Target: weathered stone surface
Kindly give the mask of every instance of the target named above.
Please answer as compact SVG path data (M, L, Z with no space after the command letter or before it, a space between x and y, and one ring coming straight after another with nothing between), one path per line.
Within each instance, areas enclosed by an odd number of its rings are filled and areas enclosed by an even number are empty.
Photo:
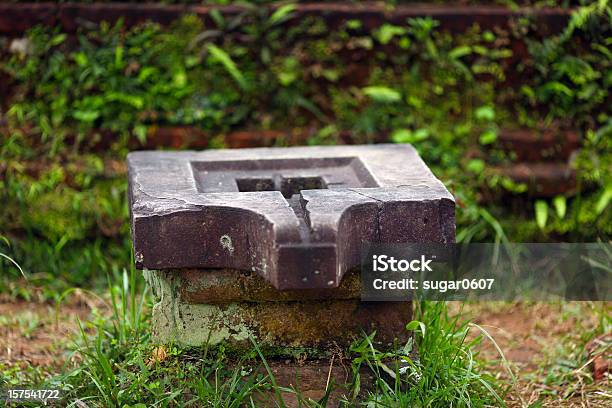
M131 222L137 268L157 269L198 268L229 268L256 272L279 290L337 288L345 272L359 264L361 246L368 243L421 242L452 242L454 238L454 200L440 181L435 178L410 145L372 145L359 146L310 147L213 150L198 152L133 152L128 157L129 169Z
M358 270L354 270L346 274L338 288L304 289L279 291L263 278L254 272L225 269L209 270L187 269L180 269L176 270L170 270L166 273L174 275L181 282L177 287L177 291L183 301L190 303L223 304L238 302L251 302L255 303L270 302L305 301L360 299L361 295L361 284Z
M345 348L365 333L376 331L376 342L387 347L396 341L405 342L409 338L404 326L412 318L411 302L362 302L358 299L295 300L284 300L257 302L239 301L215 304L205 303L189 303L182 296L185 283L180 276L172 271L145 271L145 276L158 300L153 309L153 334L160 342L176 342L183 345L195 346L208 345L212 346L223 343L239 347L251 347L250 337L255 339L261 346L280 350L287 355L296 350L314 350L318 353L326 353L338 346Z

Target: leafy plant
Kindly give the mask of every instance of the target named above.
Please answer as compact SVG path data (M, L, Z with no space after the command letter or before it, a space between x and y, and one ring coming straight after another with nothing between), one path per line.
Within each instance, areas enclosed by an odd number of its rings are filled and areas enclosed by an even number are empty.
M467 322L460 322L458 316L451 317L444 302L420 302L417 308L417 319L408 324L406 329L414 332L414 337L405 345L392 352L384 353L375 349L372 340L374 336L369 336L352 347L352 351L358 355L353 362L353 372L356 378L355 393L359 392L359 380L362 367L368 367L375 375L375 390L370 392L367 398L368 404L375 406L399 405L404 406L455 406L462 407L504 405L503 391L494 376L488 375L477 359L476 347L486 337L493 341L481 327ZM481 330L482 334L475 337L469 337L470 330ZM418 350L418 359L414 359L414 350ZM499 359L507 366L502 353Z

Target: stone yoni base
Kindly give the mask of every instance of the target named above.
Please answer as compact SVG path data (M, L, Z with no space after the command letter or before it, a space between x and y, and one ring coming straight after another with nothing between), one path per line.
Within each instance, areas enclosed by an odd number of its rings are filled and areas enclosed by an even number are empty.
M157 301L153 309L152 326L154 335L158 341L166 343L172 342L185 346L217 345L222 343L241 348L251 348L253 339L264 349L271 348L281 354L309 353L323 355L328 354L340 347L347 347L354 340L376 331L375 342L382 347L389 347L396 343L406 342L409 336L404 326L411 320L411 302L360 302L359 274L353 272L345 276L339 288L286 291L278 291L269 283L254 273L223 269L217 270L180 270L144 271L145 277L152 288Z

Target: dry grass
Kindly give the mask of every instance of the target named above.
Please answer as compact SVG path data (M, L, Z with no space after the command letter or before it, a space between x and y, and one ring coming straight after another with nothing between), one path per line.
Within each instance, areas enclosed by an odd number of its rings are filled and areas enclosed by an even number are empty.
M609 324L611 303L575 302L557 302L518 303L488 302L462 305L454 302L451 308L466 315L489 332L502 350L516 378L507 399L508 407L608 407L612 405L611 379L609 373L600 381L593 383L591 362L585 351L585 346L590 339L610 329ZM512 379L500 362L499 354L491 342L484 342L480 355L491 364L491 369L511 384ZM607 319L608 327L601 323ZM608 351L611 345L607 344Z

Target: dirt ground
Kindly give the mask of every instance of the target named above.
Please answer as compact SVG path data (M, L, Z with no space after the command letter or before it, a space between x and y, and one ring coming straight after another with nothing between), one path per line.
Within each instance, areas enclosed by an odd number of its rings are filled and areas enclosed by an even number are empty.
M596 329L603 313L610 314L610 304L581 302L550 303L540 302L508 304L501 301L463 305L455 304L450 307L470 318L475 325L472 335L487 333L480 349L482 358L491 363L491 370L512 385L507 399L508 407L612 407L612 383L609 372L593 384L586 380L593 374L593 364L588 357L586 363L577 365L585 338ZM609 341L606 346L607 364L612 364Z
M592 370L592 364L586 364L582 367L572 367L571 363L582 336L597 327L601 313L610 313L610 305L598 305L576 302L560 304L544 303L514 304L490 302L464 305L451 303L451 311L473 318L472 336L486 332L480 351L483 358L491 363L491 371L511 385L507 400L509 407L544 407L548 406L603 407L612 407L612 392L609 373L594 384L585 381ZM35 369L43 375L57 371L71 357L66 351L72 336L79 331L77 319L85 320L90 316L92 309L104 309L103 303L91 303L91 296L81 296L77 293L59 307L54 304L4 300L0 298L0 368L4 371L10 368L16 370ZM563 381L563 375L569 375L573 382ZM596 313L593 308L601 307L603 311ZM568 399L565 394L574 391Z
M24 369L31 368L40 369L45 372L52 372L58 370L68 360L67 349L74 336L79 332L78 321L84 321L89 318L93 309L100 307L101 303L95 304L77 292L68 302L63 302L58 305L54 303L42 303L11 300L0 298L0 365L18 367Z

